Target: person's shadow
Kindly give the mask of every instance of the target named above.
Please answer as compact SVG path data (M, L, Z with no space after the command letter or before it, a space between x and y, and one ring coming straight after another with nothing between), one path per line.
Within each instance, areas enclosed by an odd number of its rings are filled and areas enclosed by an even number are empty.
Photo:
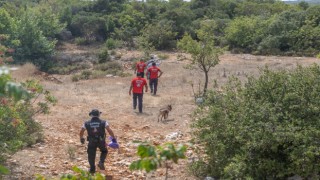
M134 112L139 116L150 116L152 114L144 112L142 112L144 113Z
M110 175L106 175L105 178L105 180L112 180L113 178L114 177Z
M170 121L174 121L174 118L170 119L162 120L163 125L164 124L168 124ZM160 120L160 122L161 122L161 121Z

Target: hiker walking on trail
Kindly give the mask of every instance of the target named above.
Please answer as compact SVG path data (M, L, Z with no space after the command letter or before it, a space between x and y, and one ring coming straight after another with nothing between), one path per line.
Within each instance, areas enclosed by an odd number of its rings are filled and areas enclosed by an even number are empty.
M143 100L143 89L145 86L145 92L149 91L148 90L148 87L146 79L141 77L141 74L137 74L137 77L132 79L131 84L129 91L129 95L131 96L131 91L133 94L133 109L136 109L137 105L137 101L138 99L138 103L139 113L142 113L142 109L143 105L142 106Z
M149 69L148 67L147 74L148 72L149 82L150 90L151 94L156 95L157 92L158 78L160 78L163 73L160 69L161 68L157 67L155 62L153 62L151 67ZM159 73L160 71L160 75Z
M135 73L140 74L143 79L144 77L144 73L146 66L147 66L143 60L144 59L140 59L140 60L141 61L136 64Z
M90 173L94 174L96 170L95 165L96 152L97 148L99 148L101 152L100 159L98 166L101 170L105 170L105 168L104 163L107 156L108 151L106 147L106 135L105 131L106 129L109 134L112 142L117 144L117 141L114 134L109 125L106 121L102 120L99 118L101 113L98 109L93 109L89 114L90 117L91 115L91 120L86 121L83 125L80 131L80 141L83 145L85 142L84 133L86 129L87 131L88 137L87 135L88 146L87 151L88 155L88 159L90 167Z

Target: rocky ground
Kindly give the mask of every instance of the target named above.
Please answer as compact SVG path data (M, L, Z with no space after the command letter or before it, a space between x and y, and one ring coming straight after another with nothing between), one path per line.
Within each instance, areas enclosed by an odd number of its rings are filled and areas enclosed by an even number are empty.
M160 68L165 72L159 81L159 90L157 96L151 96L149 92L144 95L144 113L140 114L132 108L132 100L128 93L130 84L133 74L132 70L127 70L132 76L128 77L107 77L99 79L71 82L71 75L55 75L54 77L63 83L59 83L45 79L40 74L29 77L39 79L46 89L52 92L58 100L58 104L52 108L50 114L38 116L34 118L44 126L45 141L22 150L11 156L7 163L12 173L3 179L34 179L36 173L51 179L58 179L63 174L72 173L71 167L77 166L85 170L89 168L87 160L86 147L79 142L79 131L84 121L89 119L88 113L93 108L98 108L102 113L101 117L108 121L116 135L121 148L118 150L110 149L105 165L107 170L99 172L106 175L108 179L165 179L165 168L160 168L155 172L147 174L139 171L130 171L128 167L131 162L137 159L136 152L137 144L133 141L147 141L155 145L162 144L166 142L186 143L192 138L190 134L191 114L196 107L194 101L191 83L198 84L203 78L202 73L196 70L190 70L183 68L190 61L186 60L178 60L178 54L169 53L169 58L163 61ZM212 82L214 78L219 87L226 82L228 77L233 75L245 80L246 75L258 75L258 67L268 66L275 69L284 68L291 69L295 67L297 63L307 65L320 62L315 58L289 57L270 57L246 55L236 55L228 54L222 56L220 64L213 69L210 76ZM197 179L188 173L187 164L196 156L191 147L187 149L187 159L179 161L179 165L173 164L169 171L169 179L183 179L188 180ZM157 116L159 109L168 104L173 104L173 109L168 120L163 122L157 122ZM124 55L129 56L137 53L127 51Z

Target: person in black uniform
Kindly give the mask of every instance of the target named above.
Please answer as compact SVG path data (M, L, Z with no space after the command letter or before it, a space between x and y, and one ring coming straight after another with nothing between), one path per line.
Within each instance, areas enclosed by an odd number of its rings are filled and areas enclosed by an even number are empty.
M113 132L109 126L108 122L104 121L99 118L101 113L98 109L93 109L89 114L90 117L91 115L91 120L86 121L83 125L80 131L80 141L83 145L85 142L84 133L86 129L87 131L88 137L87 135L88 146L87 151L88 155L88 159L90 167L90 173L95 173L95 164L96 152L97 148L99 148L101 152L100 159L98 166L101 170L105 170L105 168L104 163L107 156L108 151L106 147L106 135L105 130L107 130L110 135L112 139L111 139L113 143L117 143L117 141L115 137Z

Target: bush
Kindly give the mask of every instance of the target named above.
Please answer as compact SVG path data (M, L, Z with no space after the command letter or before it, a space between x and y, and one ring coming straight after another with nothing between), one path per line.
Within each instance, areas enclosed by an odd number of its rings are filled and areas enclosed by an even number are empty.
M89 69L90 67L90 65L86 64L82 63L84 64L67 65L60 64L60 65L53 67L47 71L49 72L47 73L63 74L70 74L76 71L82 70L85 69Z
M132 170L145 170L148 174L148 172L157 170L160 167L164 166L166 169L166 175L165 179L168 179L168 171L170 166L169 165L170 161L171 161L177 164L179 159L183 159L186 158L185 153L187 149L187 146L181 144L177 146L171 143L167 143L161 146L153 146L148 143L140 143L137 149L137 153L140 157L140 159L135 161L130 164L129 169Z
M104 64L100 64L94 68L97 70L106 71L110 70L114 70L118 71L122 70L122 67L120 63L113 61L112 62L102 63Z
M77 179L86 180L102 180L107 178L103 175L99 173L96 173L93 175L89 172L81 169L76 166L73 166L72 169L74 173L75 174L65 174L60 177L61 180ZM46 180L47 178L41 175L36 175L36 180Z
M111 39L107 39L106 43L106 47L109 49L115 49L116 47L116 43L114 39L110 38Z
M99 63L104 63L110 60L110 54L109 56L108 50L109 49L105 48L101 50L98 55Z
M101 78L105 76L107 74L103 71L95 70L92 72L91 78L92 76L92 79Z
M86 80L90 79L90 78L92 75L92 71L90 70L85 70L81 72L81 79L86 79Z
M164 60L169 58L169 55L167 54L159 54L158 56L159 58Z
M82 74L76 74L72 76L71 80L74 82L76 82L80 80L85 80L92 79L101 78L108 74L121 75L121 71L120 71L117 69L110 69L106 71L98 70L85 70L80 73Z
M285 70L274 72L266 68L261 72L261 76L258 78L249 77L248 81L242 86L240 81L235 78L230 79L227 85L223 88L223 92L216 91L209 93L204 106L200 107L196 113L196 120L193 126L195 131L196 139L203 144L206 157L205 161L208 166L199 166L199 170L205 170L207 175L225 179L285 179L294 175L298 175L304 178L318 179L320 162L319 158L320 124L320 98L319 94L320 90L320 65L314 65L309 67L304 68L300 66L296 69L290 72Z
M84 37L91 42L100 41L105 41L107 33L106 19L100 14L98 13L84 12L83 10L82 12L77 14L73 16L69 28L73 35L77 37Z
M0 75L1 86L6 85L2 88L8 89L10 91L4 90L6 91L1 90L2 93L4 93L0 100L0 140L2 143L0 147L0 162L6 159L3 156L3 152L10 153L14 152L26 146L34 144L43 140L42 129L41 125L32 118L37 114L45 114L49 113L49 105L52 104L54 105L56 102L55 98L51 96L49 92L43 89L43 88L37 81L31 80L22 83L22 86L16 86L11 82L7 81L11 78L8 76ZM43 97L43 100L38 100L39 97Z
M72 76L71 79L73 82L76 82L80 80L81 79L79 74L76 74Z
M82 37L79 37L75 38L75 43L78 45L88 45L91 43L89 42L88 42L86 38Z

